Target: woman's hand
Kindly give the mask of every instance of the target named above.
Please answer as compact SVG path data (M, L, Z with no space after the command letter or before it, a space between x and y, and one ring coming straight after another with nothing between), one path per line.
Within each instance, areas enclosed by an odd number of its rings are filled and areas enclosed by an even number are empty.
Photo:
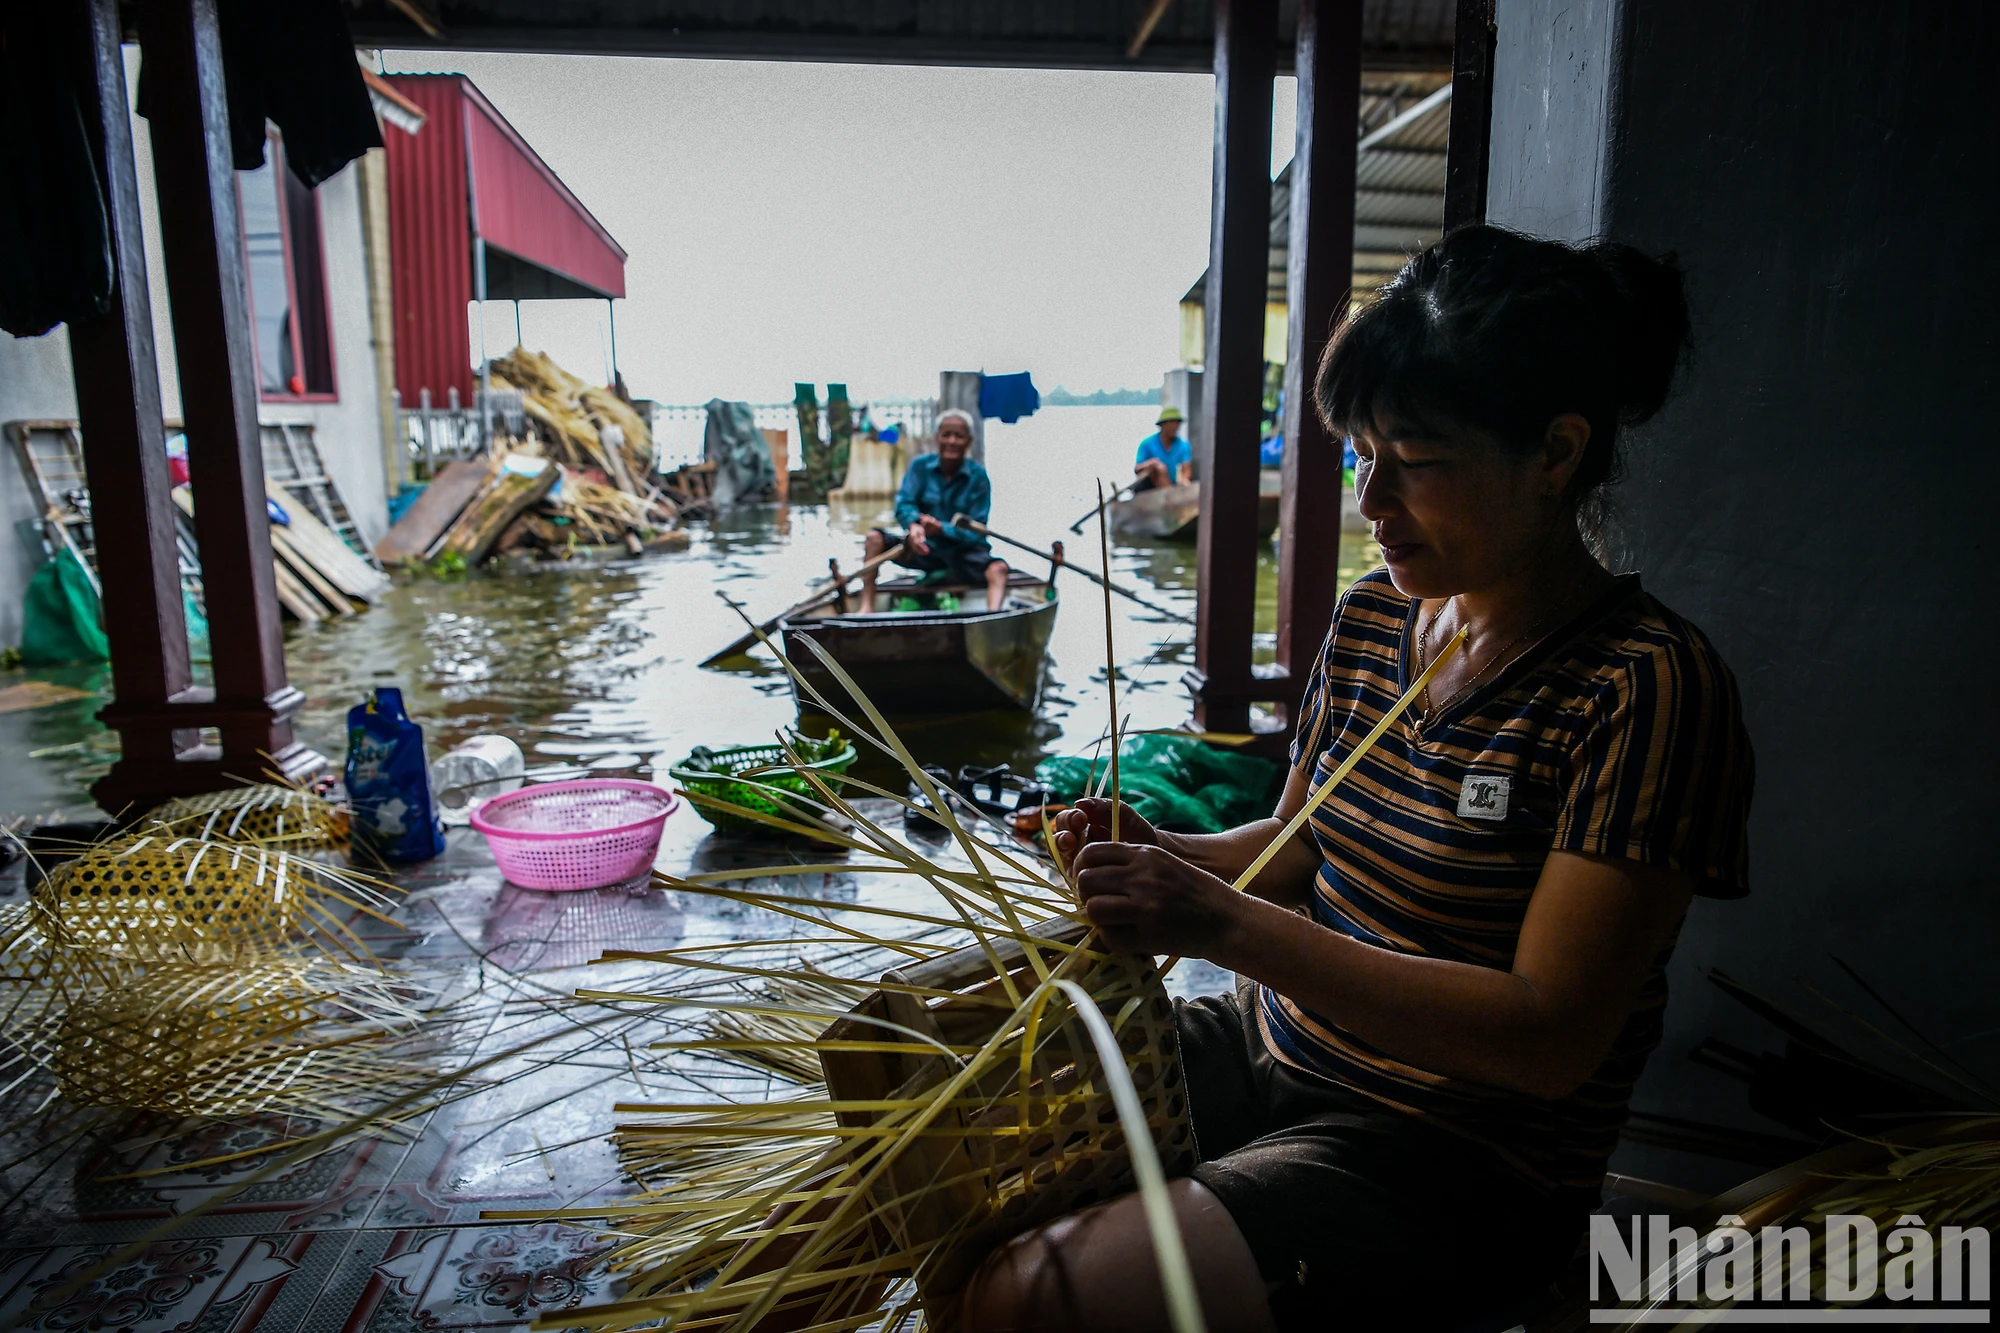
M1054 849L1063 866L1073 865L1077 855L1087 844L1111 842L1112 802L1101 798L1082 797L1071 808L1056 815L1051 822L1054 834ZM1157 846L1163 843L1159 833L1128 804L1119 803L1119 842Z
M1189 955L1222 962L1232 953L1233 943L1245 916L1246 899L1228 884L1158 846L1096 840L1084 846L1075 857L1075 878L1086 916L1113 948L1132 953Z

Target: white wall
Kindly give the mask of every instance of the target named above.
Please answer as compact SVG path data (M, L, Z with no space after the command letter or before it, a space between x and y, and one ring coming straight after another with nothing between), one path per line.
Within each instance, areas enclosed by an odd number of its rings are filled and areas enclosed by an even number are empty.
M364 541L371 546L387 531L387 495L377 376L370 323L362 205L358 168L353 163L318 187L337 402L261 403L258 417L265 423L289 422L311 425L320 454Z

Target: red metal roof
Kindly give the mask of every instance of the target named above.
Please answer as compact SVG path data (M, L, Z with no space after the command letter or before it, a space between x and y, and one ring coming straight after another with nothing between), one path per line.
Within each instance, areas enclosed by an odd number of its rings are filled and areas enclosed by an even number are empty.
M489 295L624 297L624 250L464 75L387 75L394 89L422 109L428 120L420 134L386 136L398 388L406 407L415 407L427 387L434 406L444 406L453 387L469 405L474 381L467 305L474 299L474 239L484 239L489 251ZM503 271L523 291L497 290L491 277Z
M474 233L513 256L589 288L600 297L625 296L623 267L627 254L518 133L469 81L464 79L466 138L469 150Z

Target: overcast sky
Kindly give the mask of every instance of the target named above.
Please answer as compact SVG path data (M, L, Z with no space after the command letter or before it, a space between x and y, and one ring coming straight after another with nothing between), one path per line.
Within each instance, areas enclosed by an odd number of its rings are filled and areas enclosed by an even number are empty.
M619 58L385 52L388 71L467 73L630 254L617 320L619 362L635 395L693 404L712 398L788 401L794 380L845 381L856 398L934 393L939 369L1030 370L1041 388L1152 387L1178 360L1178 300L1207 263L1214 81L1206 75L953 69ZM588 379L604 375L605 321L602 303L523 303L524 338ZM1280 80L1274 160L1290 158L1293 82ZM489 345L496 354L514 341L512 305L489 306Z

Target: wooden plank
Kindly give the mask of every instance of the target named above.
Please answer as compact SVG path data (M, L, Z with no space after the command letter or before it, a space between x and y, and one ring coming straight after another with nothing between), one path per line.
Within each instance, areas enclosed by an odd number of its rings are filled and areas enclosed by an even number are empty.
M31 680L0 688L0 714L36 709L62 703L96 697L91 691L39 680Z
M288 530L274 524L271 534L275 556L288 571L306 587L337 616L352 615L357 609L292 542Z
M1493 98L1493 71L1496 47L1495 0L1456 0L1451 116L1449 121L1443 226L1446 234L1460 226L1485 221Z
M339 536L303 507L293 502L281 487L267 481L266 488L270 497L284 507L292 523L284 531L292 546L300 556L311 561L321 575L348 597L372 602L390 586L389 579L354 552Z
M452 527L467 506L487 487L499 469L498 461L485 459L452 461L442 468L415 502L374 548L376 558L386 564L422 559L442 534Z
M560 469L551 461L545 460L541 473L531 476L507 470L465 510L446 538L440 550L440 555L458 555L469 568L483 560L515 518L548 495L560 477Z
M282 607L303 623L316 623L327 618L328 612L298 580L281 564L273 560L274 580L278 601Z

